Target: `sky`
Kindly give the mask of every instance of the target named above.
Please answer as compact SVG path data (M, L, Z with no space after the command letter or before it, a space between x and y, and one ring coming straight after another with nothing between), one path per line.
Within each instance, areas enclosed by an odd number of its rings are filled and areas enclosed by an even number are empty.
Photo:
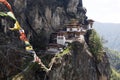
M120 23L120 0L83 0L83 8L84 6L87 10L87 14L85 14L89 17L88 18L94 19L96 21L107 23Z

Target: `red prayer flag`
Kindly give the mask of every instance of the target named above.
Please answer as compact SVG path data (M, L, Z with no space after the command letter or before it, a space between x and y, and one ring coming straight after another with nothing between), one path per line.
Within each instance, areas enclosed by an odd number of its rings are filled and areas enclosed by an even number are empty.
M20 39L23 41L27 41L27 39L25 33L21 32L20 33Z
M6 1L8 0L0 0L0 2L4 4L12 13L13 11L10 4Z

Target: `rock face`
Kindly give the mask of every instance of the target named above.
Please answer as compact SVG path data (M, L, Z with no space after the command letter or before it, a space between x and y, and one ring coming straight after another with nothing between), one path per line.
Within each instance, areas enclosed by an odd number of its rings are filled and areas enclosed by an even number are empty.
M55 79L53 80L110 80L110 73L111 73L110 69L110 65L108 59L106 55L107 54L103 52L100 54L104 56L101 56L101 60L96 60L98 59L94 57L98 57L97 56L89 52L89 49L86 43L84 42L81 43L80 41L74 41L72 44L72 49L71 49L72 51L70 55L67 55L63 57L61 61L61 65L59 65L59 67L53 69L49 74L49 79L51 80Z
M23 28L25 29L26 33L32 44L35 49L37 48L39 49L41 48L41 44L46 45L47 45L49 38L51 32L53 32L57 31L62 28L64 28L64 24L68 23L69 20L73 18L78 19L81 23L84 22L85 14L86 13L82 6L82 0L50 0L52 1L46 0L13 0L15 1L8 0L11 4L13 8L15 15ZM110 67L108 59L104 51L102 50L100 51L102 55L99 60L99 55L94 54L94 50L89 50L91 49L89 35L92 34L93 33L88 33L90 34L84 37L86 38L85 42L82 42L78 40L73 42L71 46L72 46L71 51L68 55L63 56L59 61L58 59L59 62L55 64L54 65L52 69L49 73L46 73L41 69L35 66L30 72L26 74L28 75L21 78L16 80L109 80L110 78ZM9 57L12 56L7 54L14 53L24 53L24 51L22 46L24 46L20 40L18 39L19 35L15 34L18 32L12 32L7 29L12 26L13 26L14 21L12 21L8 18L4 18L0 17L0 36L1 34L0 41L0 55L4 54L5 53L4 57L0 57L0 68L3 68L0 72L0 80L5 80L9 79L19 72L21 72L22 68L18 66L25 65L23 62L27 59L27 55L22 56L24 55L16 54L15 56L18 56L19 64L15 63L18 61L11 63L15 65L10 69L9 70L10 66L5 67L9 62L8 60L5 65L1 65L5 63L3 59L9 56ZM0 4L0 11L7 11L7 10L4 6ZM6 46L10 46L8 48L14 52L6 52L5 49L6 51ZM43 57L49 60L45 60L47 61L51 61L47 57ZM17 69L14 71L10 71L14 68ZM11 57L14 61L18 59L13 59L14 56ZM8 37L3 37L6 36ZM19 50L17 49L20 48ZM23 52L19 52L22 51L23 51Z
M78 42L80 41L76 41L71 44L73 44L72 48L73 47L72 51L74 52L70 54L72 55L66 56L63 58L61 63L63 63L57 68L53 69L53 71L51 71L50 76L50 80L54 80L52 79L57 80L99 80L99 73L96 69L96 65L94 60L92 56L90 56L86 50L86 46L85 48L86 45L83 43ZM55 73L57 74L54 74Z
M82 0L50 0L52 1L46 0L18 0L20 1L14 0L15 1L8 0L8 2L10 2L13 8L14 13L21 25L25 30L28 36L31 40L31 43L34 42L32 43L36 42L35 37L36 38L41 38L37 35L39 35L40 31L44 28L45 31L43 32L45 33L47 38L45 43L48 43L49 37L51 32L53 32L57 31L62 28L63 28L66 23L68 23L69 20L74 18L79 19L80 22L83 22L85 17L85 12L82 7ZM2 24L1 26L4 32L10 34L7 32L11 32L8 29L8 27L12 27L13 26L13 21L8 20L4 19L1 20ZM1 5L0 11L8 11L5 7L4 5ZM38 41L37 42L39 43L43 43L42 41L41 39ZM33 47L34 47L36 48L37 47L33 45ZM7 24L11 22L12 24Z
M21 0L17 1L17 0L12 1L8 0L12 5L13 6L13 10L16 16L20 23L21 23L22 27L29 29L30 26L30 24L35 31L38 29L41 29L43 27L47 29L45 30L49 30L49 31L58 29L58 27L61 27L72 18L77 18L79 19L82 14L82 4L82 0L54 0L48 1L50 0L35 0L37 1L31 0ZM29 21L29 25L28 23ZM3 12L3 9L2 10Z

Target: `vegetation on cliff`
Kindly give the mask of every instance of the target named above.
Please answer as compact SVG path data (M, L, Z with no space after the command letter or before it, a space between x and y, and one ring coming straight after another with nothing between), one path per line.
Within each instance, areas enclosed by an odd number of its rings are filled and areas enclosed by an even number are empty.
M86 41L89 47L89 50L92 52L90 53L94 53L92 54L96 56L96 59L101 60L102 56L104 55L102 42L100 38L100 37L97 32L93 29L94 30L88 30L88 33L87 31L86 36L90 36L88 37L86 37Z
M107 54L108 58L112 68L115 68L119 73L120 71L120 52L116 51L106 48L105 49L105 50Z
M119 80L120 78L120 66L119 68L120 64L120 53L117 51L112 50L108 48L104 48L107 54L110 64L112 72L111 75L111 79L109 80Z
M111 78L110 80L120 80L120 73L119 73L114 69L112 67L112 71Z

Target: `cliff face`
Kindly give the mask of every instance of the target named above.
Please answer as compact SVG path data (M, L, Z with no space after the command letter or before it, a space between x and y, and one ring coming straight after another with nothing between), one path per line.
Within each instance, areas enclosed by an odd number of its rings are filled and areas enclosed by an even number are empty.
M20 23L20 24L25 30L28 36L31 40L31 43L37 42L41 43L48 43L48 41L51 31L52 32L58 31L59 29L63 28L66 23L68 23L69 20L74 18L79 19L80 22L83 22L83 20L85 17L85 12L83 8L82 7L82 0L51 0L52 1L46 0L35 0L37 1L31 0L18 0L20 1L14 0L12 1L8 0L8 2L10 2L12 4L13 10L17 19ZM9 34L10 33L8 29L8 27L12 27L13 26L13 21L8 20L4 19L1 20L2 24L2 31ZM42 41L41 39L38 41L35 40L35 38L39 38L39 36L38 36L40 32L43 27L45 31L44 32L46 35L46 39L47 41L43 42ZM0 11L7 11L7 10L4 5L1 5ZM12 24L8 24L8 23L12 23ZM32 46L36 47L35 45ZM37 46L37 43L36 44Z
M63 57L61 61L61 63L58 67L53 69L49 74L49 76L50 80L78 80L110 80L110 73L111 73L110 69L110 65L107 57L105 51L104 53L102 49L100 55L99 52L94 54L90 52L90 46L87 46L87 44L90 44L88 43L86 44L86 42L82 42L79 40L72 42L72 47L71 52L70 54ZM98 42L99 44L99 40L96 41L96 39L91 39L90 40L90 36L92 35L96 35L98 34L94 34L94 30L91 30L87 32L90 34L90 35L85 38L89 38L89 42L91 42L91 40L94 42L94 41ZM97 45L98 47L98 45L97 43L92 45ZM99 55L100 59L96 57L98 57ZM99 49L102 47L97 48ZM90 32L92 33L89 33ZM95 55L96 54L98 55Z
M13 80L109 80L110 78L110 66L106 54L103 50L101 44L99 44L100 40L93 36L97 34L92 30L91 30L87 32L85 37L85 41L82 41L78 40L73 42L71 46L71 49L69 54L65 55L56 61L56 62L53 66L52 70L48 73L46 73L40 68L39 68L37 64L32 70L23 77L20 77ZM82 0L50 0L52 1L46 0L13 0L15 1L8 0L12 5L14 13L21 25L25 30L27 35L33 46L36 50L41 48L45 49L42 46L47 45L50 34L50 33L60 30L58 29L64 28L64 24L68 23L69 20L73 18L78 19L81 23L84 22L85 15L85 11L82 6ZM18 38L17 32L12 32L8 30L8 26L9 27L13 26L14 21L12 21L7 18L1 18L0 16L0 31L1 29L0 47L2 47L0 50L0 55L5 56L4 57L0 57L0 66L2 69L0 72L0 79L2 80L9 79L19 72L21 72L26 64L24 64L24 61L29 62L28 59L31 60L31 56L30 55L26 55L22 46L25 46L22 43ZM41 55L40 54L41 59L44 58L42 62L48 63L51 59L47 57L52 55L45 56ZM6 10L2 4L0 10L1 11L2 11ZM15 53L15 55L11 57L10 53ZM4 58L8 60L5 64L4 62ZM11 65L6 65L9 64L10 59ZM9 60L5 57L10 57ZM97 45L101 45L98 48ZM15 58L13 58L17 56L19 57ZM12 70L15 68L17 70ZM6 48L8 48L7 50L6 52ZM6 54L2 55L2 53ZM13 62L11 61L14 60Z
M82 4L81 2L83 1L79 0L51 0L49 3L49 0L35 0L37 1L31 0L22 0L16 1L18 0L11 1L7 0L12 4L13 8L13 12L14 11L17 18L23 27L28 29L30 28L31 30L30 26L30 24L35 31L38 29L41 29L42 27L47 28L45 29L49 31L53 30L56 30L56 28L61 27L72 18L80 18L82 15ZM3 10L1 7L2 11L3 11L4 7Z

